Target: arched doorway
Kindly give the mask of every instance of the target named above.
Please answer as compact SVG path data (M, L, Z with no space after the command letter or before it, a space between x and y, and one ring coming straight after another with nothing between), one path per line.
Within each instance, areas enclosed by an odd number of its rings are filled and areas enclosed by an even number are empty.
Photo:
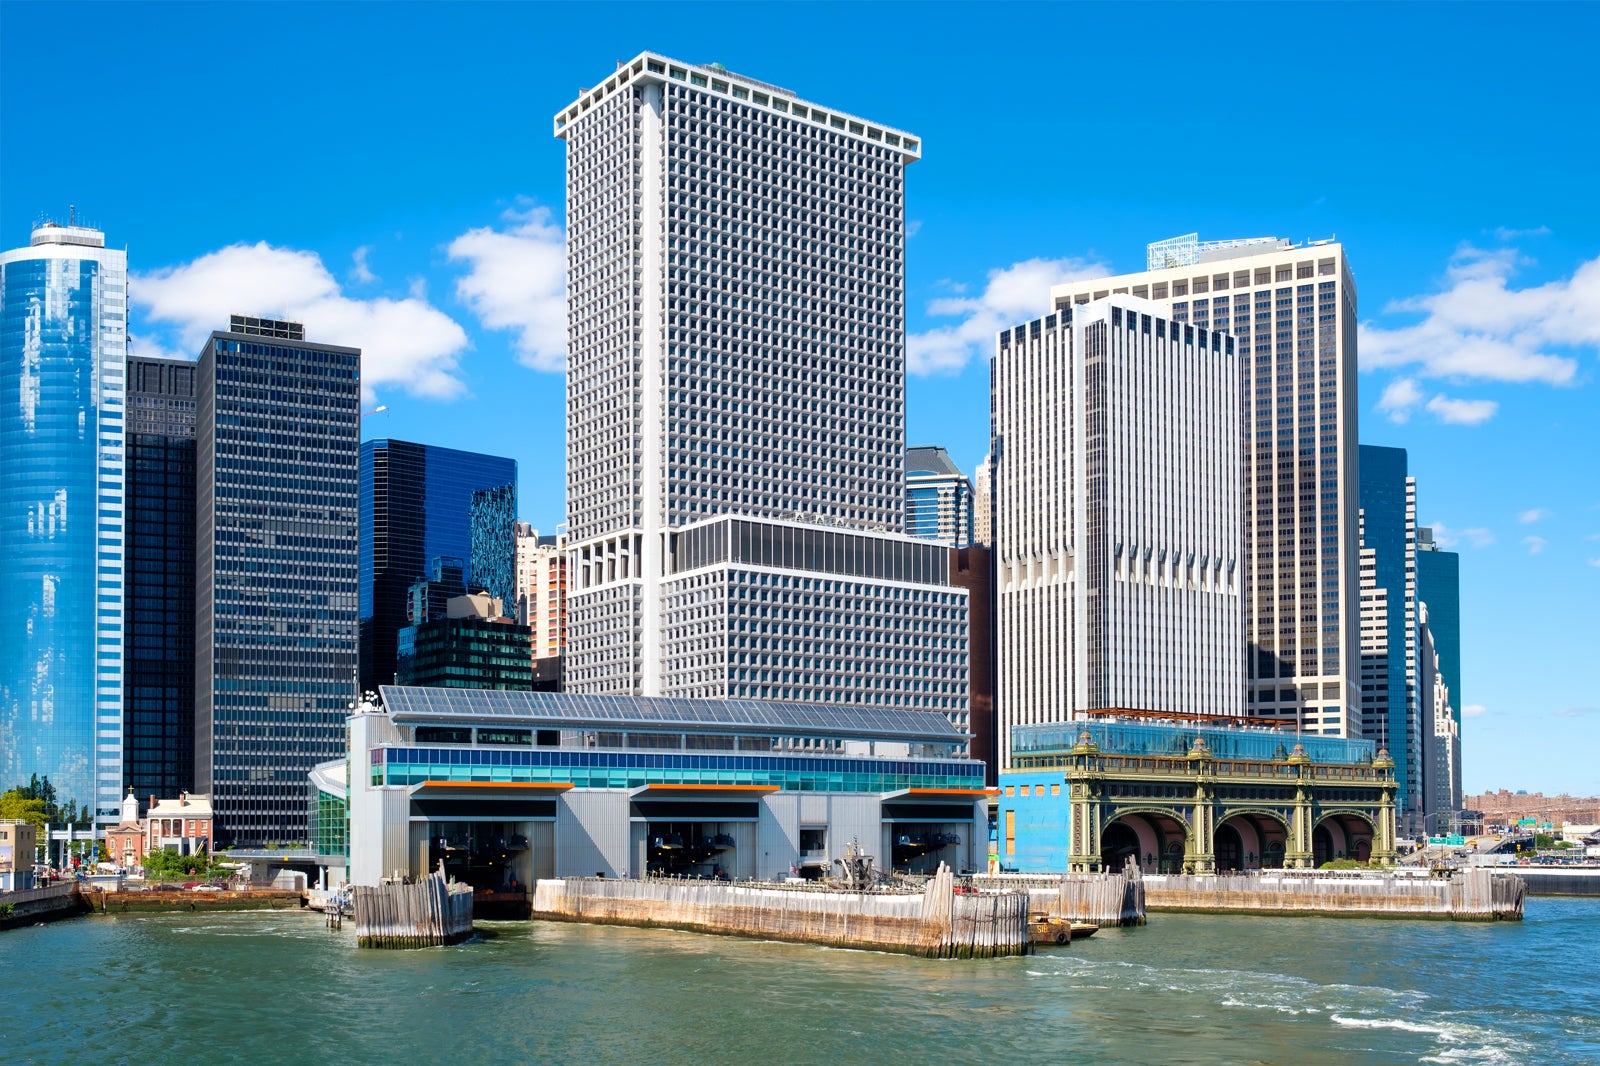
M1316 866L1338 859L1349 859L1361 862L1370 862L1375 831L1371 821L1361 814L1346 811L1328 815L1319 821L1313 831L1313 861Z
M1258 810L1231 814L1217 824L1214 836L1218 869L1248 870L1281 868L1288 838L1288 826L1277 817ZM1223 865L1233 859L1229 850L1232 839L1238 842L1238 858L1236 865Z
M1143 871L1150 873L1182 873L1188 833L1186 824L1169 812L1159 811L1138 811L1120 814L1105 826L1101 833L1101 869L1111 871L1120 870L1129 855L1134 856Z
M1136 862L1141 853L1141 847L1138 835L1131 826L1118 820L1107 826L1101 837L1101 866L1102 870L1115 871L1122 869L1128 856L1136 856Z
M1238 829L1232 825L1224 823L1216 827L1214 838L1216 870L1220 872L1236 871L1244 868L1244 844Z

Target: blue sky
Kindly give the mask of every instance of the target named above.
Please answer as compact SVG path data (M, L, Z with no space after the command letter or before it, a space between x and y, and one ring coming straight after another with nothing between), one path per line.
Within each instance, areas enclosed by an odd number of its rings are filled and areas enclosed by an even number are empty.
M1600 439L1595 410L1600 348L1600 235L1591 72L1600 11L1595 5L828 5L34 4L0 4L0 242L15 248L42 214L62 218L69 204L129 252L137 350L190 354L230 310L302 317L310 338L362 346L372 408L366 433L511 455L519 461L523 517L548 531L562 519L563 145L551 136L552 115L621 61L647 49L728 68L921 135L925 156L908 172L911 444L942 443L969 472L987 448L987 340L995 326L1045 310L1049 280L1089 271L1141 269L1145 242L1197 230L1203 239L1266 235L1343 241L1357 277L1362 325L1361 442L1406 447L1419 485L1419 516L1462 554L1466 787L1600 793L1600 702L1586 673L1600 633Z

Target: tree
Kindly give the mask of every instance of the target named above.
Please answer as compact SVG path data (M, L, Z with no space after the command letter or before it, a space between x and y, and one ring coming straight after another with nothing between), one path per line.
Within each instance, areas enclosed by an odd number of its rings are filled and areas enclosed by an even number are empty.
M32 823L41 833L48 820L45 800L27 797L23 788L14 788L0 795L0 820L18 820Z
M192 879L202 880L221 874L217 862L207 851L185 856L172 847L164 847L145 854L142 860L146 878L153 881L180 881Z

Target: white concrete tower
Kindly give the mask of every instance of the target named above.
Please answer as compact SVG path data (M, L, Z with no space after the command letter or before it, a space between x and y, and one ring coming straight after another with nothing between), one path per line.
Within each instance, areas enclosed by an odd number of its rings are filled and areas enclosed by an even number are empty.
M622 65L555 116L555 135L566 142L569 280L568 423L568 530L572 561L566 682L573 691L849 699L949 710L964 681L966 596L927 566L926 547L902 538L905 484L905 167L920 156L919 139L725 70L645 53ZM959 623L961 676L932 690L903 685L905 660L869 655L845 686L813 668L824 641L858 651L905 627L906 592L940 633ZM788 605L813 615L787 619L796 631L782 635L768 608L786 590L804 598ZM761 525L720 525L678 548L682 531L733 515ZM820 642L813 648L789 647L800 626ZM862 617L845 625L852 602Z
M1244 691L1238 362L1232 337L1164 318L1158 304L1121 295L1066 309L1000 333L991 372L998 654L999 751L1008 766L1011 729L1018 725L1067 721L1085 710L1112 709L1215 715L1241 715Z
M1161 303L1174 320L1235 336L1242 374L1244 554L1249 715L1292 723L1309 733L1360 736L1360 619L1357 450L1357 292L1344 249L1330 240L1298 246L1278 237L1204 243L1194 234L1149 245L1145 272L1054 286L1051 303L1058 310L1121 292Z

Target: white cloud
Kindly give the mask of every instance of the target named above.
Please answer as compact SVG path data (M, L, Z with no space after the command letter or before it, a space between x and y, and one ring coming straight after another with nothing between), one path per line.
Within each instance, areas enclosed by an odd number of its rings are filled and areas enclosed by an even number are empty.
M1600 568L1600 558L1591 558L1587 560L1587 564L1592 567Z
M1387 413L1392 422L1403 424L1409 420L1412 408L1424 401L1425 395L1412 378L1400 378L1390 383L1385 389L1378 403L1378 409Z
M164 335L167 345L194 357L212 330L225 327L232 312L277 317L304 323L308 340L362 348L363 391L369 400L377 387L394 384L415 395L445 398L460 394L465 389L458 377L458 354L468 347L468 336L456 321L424 300L379 298L365 300L348 298L316 252L275 247L263 242L228 246L184 264L133 276L129 296L147 322L171 324ZM139 346L150 351L161 346L157 339L141 334Z
M978 297L952 296L931 300L926 311L930 317L962 319L958 322L908 336L908 370L914 374L956 373L973 357L985 357L992 351L996 334L1002 329L1049 313L1051 286L1063 282L1108 276L1111 272L1105 264L1073 257L1057 259L1035 258L990 271L984 291Z
M353 254L353 266L350 273L351 278L359 283L368 284L375 282L378 278L369 267L368 260L371 250L370 246L364 245L357 248Z
M1525 524L1530 524L1535 523L1549 517L1550 512L1542 508L1533 508L1522 512L1518 516L1518 522Z
M1442 422L1450 424L1471 425L1478 425L1492 417L1498 409L1498 402L1490 400L1472 400L1453 398L1440 394L1428 401L1426 408Z
M1486 712L1486 707L1478 704L1467 705L1462 708L1462 718L1473 718L1482 717Z
M1546 236L1552 233L1548 226L1542 225L1533 228L1523 229L1510 228L1503 226L1497 227L1491 232L1499 241L1506 242L1528 237Z
M1443 548L1454 548L1464 542L1475 548L1485 548L1495 543L1495 538L1489 530L1479 527L1457 530L1442 523L1435 522L1430 524L1435 542Z
M1401 377L1389 383L1378 401L1377 409L1385 413L1391 422L1403 424L1409 421L1415 408L1421 406L1434 415L1438 421L1449 424L1477 425L1491 418L1499 408L1496 401L1452 398L1441 393L1430 397L1412 377Z
M1536 555L1541 553L1547 543L1544 538L1537 536L1531 535L1522 538L1522 543L1528 546L1529 553Z
M923 221L919 219L907 220L906 227L906 237L909 239L916 237L920 231L923 225Z
M487 227L473 229L451 241L447 250L451 259L470 263L470 272L458 280L455 292L490 329L517 331L515 346L521 363L537 370L559 372L565 370L567 341L565 237L561 227L553 222L548 208L525 202L503 214L508 224L502 231Z
M1571 384L1579 361L1549 349L1600 347L1600 257L1581 263L1571 277L1524 289L1511 288L1509 282L1523 262L1514 249L1484 250L1464 245L1450 261L1443 291L1391 303L1385 313L1417 313L1423 318L1412 325L1391 329L1368 322L1361 325L1360 357L1363 368L1412 367L1422 376L1521 383Z

